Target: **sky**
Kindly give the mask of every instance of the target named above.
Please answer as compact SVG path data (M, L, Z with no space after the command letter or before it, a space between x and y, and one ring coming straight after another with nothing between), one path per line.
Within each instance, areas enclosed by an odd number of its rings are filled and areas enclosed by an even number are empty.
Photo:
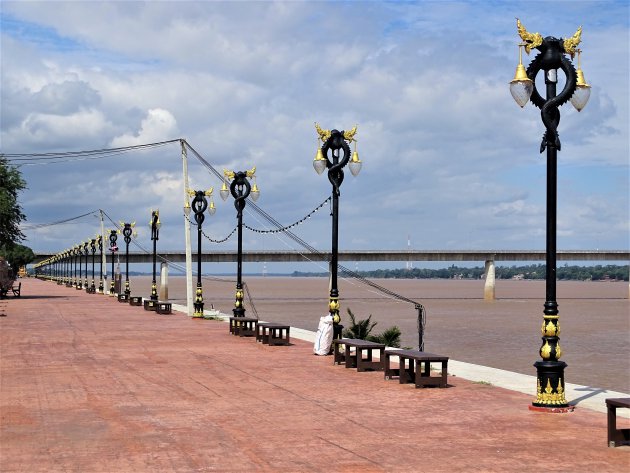
M544 130L539 111L531 103L520 109L508 91L518 62L517 16L531 33L568 38L582 25L581 66L592 91L589 103L579 114L569 103L562 107L559 134L563 145L558 157L558 249L629 249L629 7L627 1L566 1L278 2L185 2L1 1L1 153L39 153L92 150L184 139L217 169L245 170L255 166L260 198L257 204L285 226L300 220L330 196L331 186L325 174L317 175L311 166L318 146L314 122L326 129L347 130L358 124L357 147L364 168L356 178L347 171L340 197L340 249L545 249L546 162L538 147ZM29 188L20 195L27 245L36 251L62 251L100 231L100 219L91 215L60 225L38 227L101 209L115 221L137 221L138 242L150 248L150 211L159 207L162 225L158 250L184 249L183 213L184 195L180 145L175 144L97 159L20 166ZM203 232L217 241L228 235L237 222L234 205L217 197L221 182L189 153L190 188L215 188L216 215L206 217ZM328 205L292 231L321 252L330 250L332 228ZM283 235L244 231L244 250L302 249ZM235 237L222 244L203 241L204 251L236 249ZM244 223L261 230L270 228L246 207ZM525 66L535 56L522 54Z

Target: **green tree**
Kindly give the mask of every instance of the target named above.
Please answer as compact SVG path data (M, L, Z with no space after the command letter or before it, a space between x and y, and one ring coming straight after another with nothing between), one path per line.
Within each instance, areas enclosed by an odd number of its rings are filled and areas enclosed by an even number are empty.
M34 260L35 256L31 248L18 244L13 244L5 247L0 247L0 256L4 257L5 259L10 265L13 272L13 277L16 277L20 267L28 264Z
M5 158L0 155L0 248L8 248L26 238L19 228L20 223L26 219L18 202L18 195L20 191L26 188L26 184L17 168L10 166Z

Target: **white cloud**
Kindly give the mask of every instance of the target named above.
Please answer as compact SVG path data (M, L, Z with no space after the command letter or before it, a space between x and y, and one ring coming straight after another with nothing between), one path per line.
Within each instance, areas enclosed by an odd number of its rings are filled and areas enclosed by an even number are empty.
M2 29L2 150L8 152L91 149L141 144L183 137L217 168L247 169L256 164L262 207L283 223L297 220L331 192L326 176L316 176L311 166L316 144L313 121L326 128L359 126L358 149L365 166L358 178L347 175L342 188L342 245L398 249L407 242L389 229L411 234L418 247L539 247L544 240L545 165L538 149L543 132L539 110L529 104L522 110L512 102L508 88L517 61L516 6L466 2L368 3L256 2L234 2L67 2L3 2L3 14L22 24L20 29ZM560 130L559 176L567 181L559 199L561 241L576 248L594 246L594 224L617 230L598 238L600 246L627 247L627 199L616 200L620 212L605 212L594 203L610 201L610 194L628 194L628 40L628 26L622 20L627 11L614 3L606 12L595 4L578 3L571 11L549 2L541 15L539 5L520 4L518 14L528 27L544 34L569 35L584 21L582 66L593 91L590 104L579 114L563 106ZM81 164L23 167L32 192L25 196L24 206L31 219L45 218L46 198L41 198L53 169L63 190L55 189L55 201L68 203L87 192L98 194L98 204L121 216L146 213L151 206L164 208L164 222L180 220L180 147L172 147ZM232 228L234 217L231 205L220 204L211 226L219 234ZM220 185L190 154L191 181L202 188ZM304 234L327 247L330 220L318 217ZM177 248L181 232L166 225L162 232ZM280 243L252 239L250 243L270 247ZM594 181L592 169L609 170Z
M142 120L139 130L135 133L128 133L114 138L111 143L111 147L119 147L132 146L149 143L153 143L178 138L178 132L177 123L175 117L167 110L157 108L148 110L146 117Z

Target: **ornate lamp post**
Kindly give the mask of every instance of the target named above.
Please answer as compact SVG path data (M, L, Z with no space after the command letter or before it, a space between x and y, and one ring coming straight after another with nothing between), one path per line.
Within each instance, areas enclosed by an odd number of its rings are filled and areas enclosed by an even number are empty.
M73 284L76 289L80 289L80 279L77 278L77 264L78 262L80 266L80 262L81 261L77 262L77 258L79 258L80 254L80 249L78 245L73 246L74 258L74 284Z
M55 255L56 277L56 283L59 285L63 284L62 261L62 253L60 252Z
M98 291L99 294L104 294L104 290L103 269L103 239L102 235L98 235L96 239L100 255L99 260L102 264L99 264L100 270L100 277Z
M153 242L153 275L150 300L144 300L144 309L155 311L157 308L158 296L156 280L156 262L157 256L156 247L156 243L159 238L159 230L161 226L161 223L159 219L159 210L152 211L152 214L150 223L151 233L151 239Z
M519 53L523 46L528 54L534 48L541 52L531 61L526 72L520 58L515 77L510 84L510 90L516 102L523 107L531 97L532 104L541 109L541 118L546 130L543 136L540 148L541 153L546 150L547 166L546 253L546 294L542 327L542 345L539 351L542 360L533 364L537 370L537 397L530 407L536 409L565 411L570 408L565 398L565 384L564 369L568 364L559 360L562 353L559 341L560 330L558 304L556 300L556 261L557 153L562 148L557 130L560 119L559 107L570 100L578 112L585 106L590 94L590 86L585 82L581 69L576 70L566 55L573 57L576 52L581 53L577 47L580 42L581 26L570 39L558 39L554 37L543 38L539 33L529 33L517 18L517 30L523 42L519 46ZM535 80L539 71L544 71L546 90L546 97L542 98L536 87ZM564 88L558 95L556 92L558 68L562 70L566 77Z
M197 226L198 241L197 250L197 283L195 295L193 318L203 318L204 307L201 277L202 272L201 267L202 256L201 249L202 225L205 219L204 213L207 209L211 216L217 211L213 201L208 202L206 198L211 196L213 192L213 187L206 191L200 190L188 190L188 194L193 198L191 205ZM155 265L154 270L155 273Z
M112 254L111 257L111 278L109 295L114 297L115 292L115 288L114 265L114 258L115 254L118 250L117 244L117 230L112 229L109 236L110 248L109 248Z
M72 286L72 279L70 271L70 250L65 250L63 253L63 266L64 282L66 283L66 287L68 287Z
M237 280L235 296L235 306L233 313L235 317L245 317L245 310L243 302L244 295L242 281L242 217L246 202L247 197L251 195L252 201L257 201L259 197L259 192L256 182L252 187L247 179L255 178L255 166L251 170L239 172L224 170L224 177L231 182L228 192L227 183L224 181L220 194L225 201L230 193L234 199L234 204L237 211L238 245L237 270Z
M94 274L95 264L96 242L96 238L90 240L90 248L92 255L92 273L91 284L89 288L89 291L86 289L87 292L94 294L96 291Z
M70 247L66 252L68 260L68 276L67 287L72 287L75 285L74 272L73 274L74 260L74 247Z
M133 236L137 236L133 229L135 226L135 222L129 223L120 222L120 226L122 227L122 232L126 247L125 259L126 261L126 269L125 288L124 293L118 295L118 302L129 302L130 296L129 269L129 245Z
M85 275L84 284L83 288L87 291L89 287L88 280L88 267L89 245L90 243L89 240L83 243L83 250L85 257Z
M340 338L342 328L339 324L340 319L339 312L340 307L337 277L338 273L338 224L340 187L344 178L343 168L348 164L353 176L358 176L362 165L356 150L356 140L354 136L357 130L357 125L349 131L322 130L316 122L315 126L318 134L318 138L323 144L318 150L313 163L316 173L321 174L327 167L329 180L332 185L332 243L330 269L330 291L328 309L333 318L334 338ZM355 148L351 159L349 143L355 141ZM329 150L332 154L329 159Z

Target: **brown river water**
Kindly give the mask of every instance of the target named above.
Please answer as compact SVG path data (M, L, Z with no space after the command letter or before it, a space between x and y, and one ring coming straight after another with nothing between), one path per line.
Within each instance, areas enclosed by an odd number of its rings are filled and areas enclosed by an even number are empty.
M445 355L454 359L530 375L537 374L532 364L540 359L541 333L545 287L545 281L511 280L496 280L496 301L483 301L483 280L432 280L374 279L377 284L422 304L427 312L424 338L426 351ZM565 372L566 382L630 393L630 311L628 282L598 282L558 281L557 292L561 328L560 341L563 352L562 360L569 364ZM328 299L328 278L264 277L244 277L259 318L315 331L321 316L326 314ZM418 347L417 312L412 304L395 300L358 281L339 280L342 324L350 324L346 311L349 307L359 320L372 314L372 320L378 322L373 332L377 333L395 324L402 330L401 345L414 348ZM206 310L212 306L224 313L232 313L235 283L233 278L203 278L203 291ZM185 277L169 276L169 300L185 305ZM151 277L147 276L130 276L132 295L150 295ZM246 302L247 316L255 316L250 304Z

